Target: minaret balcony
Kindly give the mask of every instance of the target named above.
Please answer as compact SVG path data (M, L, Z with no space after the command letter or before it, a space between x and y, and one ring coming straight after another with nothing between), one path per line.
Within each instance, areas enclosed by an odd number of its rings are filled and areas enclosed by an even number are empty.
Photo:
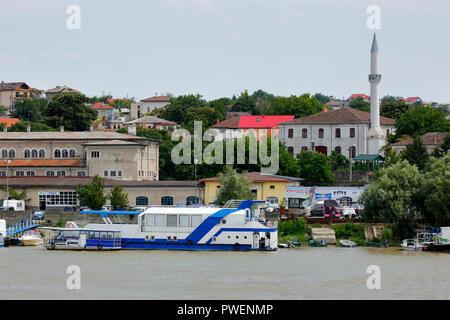
M369 74L369 81L380 82L381 78L381 74Z

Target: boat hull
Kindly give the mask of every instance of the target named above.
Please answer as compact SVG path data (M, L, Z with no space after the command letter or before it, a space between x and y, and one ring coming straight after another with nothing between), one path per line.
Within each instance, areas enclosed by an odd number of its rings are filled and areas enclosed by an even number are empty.
M43 240L41 239L19 239L19 240L23 246L39 246L43 245Z

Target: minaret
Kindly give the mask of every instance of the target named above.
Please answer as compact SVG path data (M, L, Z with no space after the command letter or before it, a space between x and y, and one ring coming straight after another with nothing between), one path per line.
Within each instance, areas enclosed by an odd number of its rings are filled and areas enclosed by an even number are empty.
M376 37L374 33L371 51L371 65L369 77L369 81L371 86L370 95L370 125L368 135L368 154L379 154L381 149L385 144L385 136L380 126L380 110L378 92L378 88L381 78L381 74L378 74L378 47Z

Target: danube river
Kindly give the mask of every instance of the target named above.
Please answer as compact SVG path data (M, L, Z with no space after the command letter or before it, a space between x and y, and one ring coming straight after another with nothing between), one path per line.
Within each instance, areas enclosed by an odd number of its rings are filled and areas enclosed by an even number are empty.
M339 248L335 247L282 249L276 252L132 251L101 252L73 251L50 251L40 247L9 247L0 249L0 299L285 299L450 299L450 253L406 252L398 248ZM366 283L371 274L366 273L370 264L380 267L380 289L369 290ZM70 265L79 266L81 288L69 290L66 283L71 274L65 273Z

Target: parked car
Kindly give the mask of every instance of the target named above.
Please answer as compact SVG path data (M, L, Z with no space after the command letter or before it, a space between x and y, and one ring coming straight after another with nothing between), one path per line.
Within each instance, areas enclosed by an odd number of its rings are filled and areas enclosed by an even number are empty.
M45 218L45 211L35 211L32 215L32 220L44 220Z
M331 206L327 206L324 204L317 204L311 209L311 213L310 216L313 217L328 217L339 218L341 215L339 209L335 207Z

